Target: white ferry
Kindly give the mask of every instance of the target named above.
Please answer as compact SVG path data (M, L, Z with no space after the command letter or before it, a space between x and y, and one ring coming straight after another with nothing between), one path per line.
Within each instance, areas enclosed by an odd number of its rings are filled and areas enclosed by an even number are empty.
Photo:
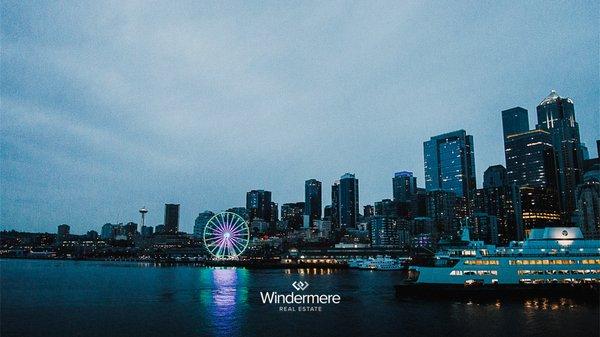
M396 291L399 295L405 292L417 292L421 289L428 292L437 289L447 292L478 289L495 290L527 291L542 290L541 294L547 289L564 290L572 292L582 289L591 289L596 296L600 282L600 240L588 240L584 238L579 227L550 227L541 229L532 229L528 238L522 242L513 242L507 247L497 247L493 245L485 245L482 241L470 241L467 227L462 229L462 245L440 250L435 256L434 266L414 266L409 269L409 277L405 283L397 286Z
M406 268L402 264L409 259L407 258L391 258L390 256L386 256L378 255L379 256L360 259L361 258L353 259L348 260L348 266L351 268L365 269L372 270L401 270Z

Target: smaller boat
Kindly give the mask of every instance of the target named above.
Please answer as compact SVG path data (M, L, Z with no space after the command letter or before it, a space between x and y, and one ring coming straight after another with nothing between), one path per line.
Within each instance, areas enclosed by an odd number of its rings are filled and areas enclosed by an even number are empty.
M377 257L364 259L358 265L357 269L380 270L400 270L404 269L403 263L406 259L399 258L397 259L392 258L389 256L384 256L378 255Z

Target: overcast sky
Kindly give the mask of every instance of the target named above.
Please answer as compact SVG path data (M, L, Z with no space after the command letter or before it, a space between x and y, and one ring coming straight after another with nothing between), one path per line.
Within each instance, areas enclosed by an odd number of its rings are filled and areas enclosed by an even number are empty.
M245 205L246 190L269 189L278 204L304 200L304 181L313 177L323 182L324 204L330 203L330 184L345 172L355 173L360 183L360 206L391 196L391 179L395 171L412 170L423 187L423 141L436 134L463 129L474 136L478 187L487 166L504 163L500 110L518 106L529 109L531 127L535 125L535 107L552 89L573 99L583 141L589 145L591 156L596 156L595 139L599 138L599 6L597 1L543 2L524 1L418 2L264 2L250 1L225 2L69 2L1 1L1 228L55 232L57 224L68 223L75 234L99 228L106 222L139 221L139 207L148 206L147 224L163 223L164 202L181 203L180 229L191 232L197 212Z

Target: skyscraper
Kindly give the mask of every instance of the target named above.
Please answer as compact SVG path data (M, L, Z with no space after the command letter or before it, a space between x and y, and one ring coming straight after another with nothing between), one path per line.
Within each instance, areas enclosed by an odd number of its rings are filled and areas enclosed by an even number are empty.
M425 172L426 187L427 191L441 190L454 192L457 196L465 199L463 203L466 208L462 213L469 214L476 187L476 182L473 139L472 135L467 135L464 130L460 130L432 137L429 141L424 142Z
M556 176L555 155L554 148L551 143L550 133L546 131L537 129L522 133L510 135L506 138L505 146L507 174L508 182L517 186L525 186L549 188L556 188Z
M208 211L208 210L201 213L196 217L193 232L193 236L202 238L204 234L204 230L208 221L216 214L211 211Z
M331 207L331 215L332 227L335 228L339 228L340 222L340 192L339 181L335 181L332 186L331 191L331 198L332 202Z
M59 242L67 240L70 234L70 226L66 224L62 224L58 226L57 233L57 241L59 241Z
M359 192L358 179L356 179L354 174L347 173L343 175L342 174L339 185L339 223L342 228L352 228L356 227L359 211Z
M484 173L483 188L495 187L499 187L504 186L508 184L507 175L507 171L505 167L501 165L495 165L488 167Z
M413 198L416 194L417 190L417 184L416 177L413 177L413 173L408 171L396 172L392 180L393 190L393 197L395 201L400 201L404 202L413 200Z
M267 222L271 222L272 213L271 196L271 192L264 190L253 190L248 192L247 191L246 202L246 208L248 212L249 220L252 221L256 219L260 219Z
M577 186L582 183L583 171L583 157L581 151L579 129L578 124L575 119L574 106L573 101L569 98L562 98L553 90L537 107L537 115L538 121L537 128L548 131L551 136L551 142L554 147L556 155L556 167L560 206L564 222L571 222L571 217L576 207L575 202L575 190Z
M281 207L281 219L287 222L287 229L301 229L303 222L303 218L305 207L305 202L297 202L295 203L284 203Z
M322 186L321 182L315 179L311 179L306 181L305 182L305 201L304 214L309 216L309 223L312 225L315 220L320 220L322 213Z
M529 131L528 111L521 107L516 107L502 111L502 116L503 134L505 141L508 136L525 132Z
M179 230L179 210L180 204L165 204L164 225L164 234L177 234Z

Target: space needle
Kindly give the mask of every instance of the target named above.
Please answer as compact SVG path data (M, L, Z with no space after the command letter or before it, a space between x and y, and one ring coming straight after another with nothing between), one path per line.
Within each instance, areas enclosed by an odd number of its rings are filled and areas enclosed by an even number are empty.
M143 207L139 209L139 211L141 215L141 227L143 228L145 225L145 216L147 212L148 214L148 210L145 205ZM141 233L141 228L140 231Z

